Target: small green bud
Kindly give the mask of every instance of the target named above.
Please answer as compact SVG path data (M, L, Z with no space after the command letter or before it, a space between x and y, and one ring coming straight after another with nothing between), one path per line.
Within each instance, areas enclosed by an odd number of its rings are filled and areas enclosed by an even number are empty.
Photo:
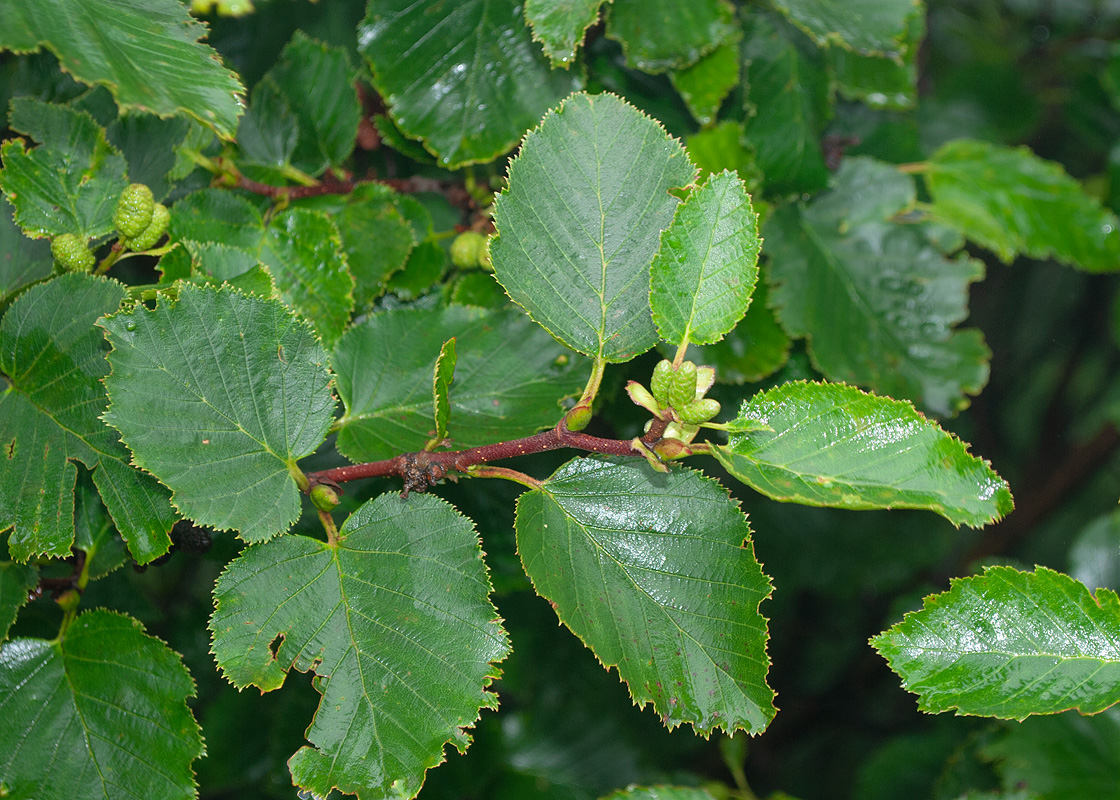
M170 219L169 210L162 204L154 204L148 227L135 237L125 239L123 243L127 248L135 252L140 252L150 249L164 234L167 229Z
M682 422L689 424L699 424L707 421L716 416L719 412L721 407L718 401L708 398L695 401L684 407L677 410Z
M56 600L58 604L64 611L69 612L76 610L80 603L81 595L77 590L72 588L67 590L60 595Z
M339 504L340 500L336 491L330 486L323 484L316 484L310 491L310 497L314 506L321 511L326 512L330 512Z
M651 377L650 385L650 389L653 395L661 404L668 405L668 399L672 382L673 369L672 364L669 360L663 359L655 367Z
M77 235L70 233L64 233L53 238L50 245L53 258L66 270L73 272L88 272L93 269L96 259L93 253L88 249L87 242Z
M565 423L569 431L579 431L585 429L589 423L592 417L592 409L588 406L579 405L569 411L565 418Z
M475 231L467 231L458 235L453 241L450 247L450 256L453 264L457 267L463 269L475 268L480 266L482 256L486 254L487 237Z
M697 368L693 362L687 361L680 365L671 377L671 381L668 398L669 404L674 408L679 410L693 402L696 398L697 380Z
M151 223L154 204L154 198L149 187L143 184L135 183L130 185L122 192L113 215L113 223L124 238L131 238L139 236Z
M677 459L690 455L692 451L690 447L683 441L673 438L664 438L655 443L653 448L660 458L665 461Z

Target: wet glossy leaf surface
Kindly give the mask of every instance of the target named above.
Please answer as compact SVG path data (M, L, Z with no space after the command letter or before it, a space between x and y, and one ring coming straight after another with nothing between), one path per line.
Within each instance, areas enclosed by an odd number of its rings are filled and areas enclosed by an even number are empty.
M1040 159L1025 148L1000 147L981 141L959 140L944 145L932 156L925 178L932 197L931 213L936 219L960 230L965 236L995 252L1006 263L1021 253L1036 258L1050 258L1097 273L1120 270L1120 220L1087 194L1058 164Z
M901 622L871 641L910 691L918 695L920 709L936 712L953 709L960 713L1020 720L1031 714L1050 714L1070 709L1094 714L1120 701L1120 600L1114 591L1101 588L1095 594L1068 576L1040 566L1033 572L1022 572L1009 567L987 567L981 575L953 580L949 592L927 597L921 611L908 613Z
M607 35L621 43L629 66L648 72L659 72L690 66L731 36L735 9L725 0L695 0L686 4L665 0L612 0L607 17Z
M663 341L676 345L685 343L710 344L721 339L741 320L749 305L758 274L757 261L761 242L758 236L757 218L742 182L733 172L722 172L706 180L677 208L672 225L662 233L660 248L651 267L651 305L654 322Z
M14 527L8 545L13 558L23 561L40 554L68 556L74 535L74 490L78 461L94 471L94 480L117 525L129 543L134 556L143 563L163 554L170 543L167 534L176 519L165 490L154 480L129 466L128 454L115 433L98 418L107 405L101 378L108 372L103 337L93 324L101 315L115 312L125 295L124 287L113 280L69 273L29 289L9 307L0 326L0 370L12 383L0 397L0 528Z
M0 302L28 284L47 277L51 274L53 263L48 242L30 239L24 235L14 221L12 208L6 204L0 210Z
M281 686L289 670L314 671L322 702L306 735L312 746L302 748L288 761L295 782L325 797L333 786L362 798L415 796L426 770L442 762L445 742L465 751L470 739L464 729L473 726L482 708L496 707L496 696L486 690L510 647L488 596L491 588L473 524L445 502L429 495L413 495L407 502L394 495L383 495L363 505L342 527L337 547L304 536L290 536L246 550L222 575L215 590L216 610L210 624L215 656L226 677L239 687L254 685L266 692Z
M760 733L774 716L773 691L767 686L766 621L757 608L770 592L769 581L754 558L747 519L719 484L689 469L657 474L643 461L578 458L562 467L539 488L526 493L518 500L516 525L519 554L537 592L551 602L562 622L586 643L606 667L617 667L637 705L651 704L669 728L688 722L703 735L717 728Z
M573 350L609 361L625 361L649 348L658 341L649 310L649 266L658 248L660 231L670 225L677 201L667 190L691 184L695 172L679 142L669 137L659 124L614 96L576 94L545 118L527 138L509 170L509 187L498 196L494 215L498 236L490 241L490 251L496 276L509 293L542 326Z
M1069 550L1069 575L1092 590L1101 586L1120 591L1120 512L1114 511L1090 522L1075 538Z
M970 455L965 444L916 412L909 403L877 397L846 385L791 382L761 393L744 402L737 419L752 419L770 426L773 430L731 435L726 446L716 446L714 454L733 476L768 496L778 500L851 509L890 508L915 508L935 511L958 525L980 527L1009 513L1013 503L1007 486L984 461Z
M338 450L354 461L376 460L422 449L434 434L433 421L432 373L443 342L456 337L456 377L450 393L449 444L457 449L525 436L556 424L562 414L560 399L579 392L587 377L587 364L575 358L518 310L490 312L458 306L441 310L397 310L372 315L366 322L348 331L335 348L332 359L340 396L346 408L337 442Z
M775 7L820 44L832 42L865 54L901 53L908 20L913 14L915 7L913 0L776 0Z
M185 113L212 127L222 137L232 139L241 105L237 97L244 90L238 78L222 66L214 50L198 42L206 29L191 17L181 3L170 0L128 0L13 0L5 3L5 23L0 32L0 47L24 53L44 46L58 57L63 68L82 83L107 85L120 106L151 112L163 117ZM189 73L192 80L182 80Z
M990 354L978 329L953 330L967 315L968 285L983 276L982 263L967 258L947 259L920 226L892 223L888 218L913 203L913 181L890 166L867 159L847 159L834 180L834 189L805 207L790 204L773 212L763 231L769 258L773 305L784 328L790 335L807 338L813 362L828 378L866 386L882 394L913 400L919 407L947 416L968 405L967 395L978 394L987 379Z
M547 109L580 86L580 75L574 70L552 70L521 15L520 6L506 0L466 0L434 6L403 0L373 0L358 31L359 50L371 63L376 88L386 98L395 124L408 136L421 139L445 167L453 168L471 163L489 161L512 148Z
M30 149L22 139L7 140L0 149L3 169L0 173L0 186L15 209L15 221L29 236L42 237L71 232L83 239L105 235L113 229L112 216L118 197L127 184L125 158L107 142L105 131L87 114L26 98L17 98L13 103L10 125L41 144Z
M139 622L111 611L97 610L80 615L55 642L20 637L0 646L0 775L9 796L52 800L142 798L196 798L191 762L205 753L200 731L184 700L195 694L194 683L178 655L159 640L145 634Z
M4 560L0 560L0 643L4 642L20 608L29 601L29 594L38 582L38 571L35 567Z
M587 29L597 21L603 0L526 0L524 10L526 20L531 28L534 40L540 42L553 66L567 67L575 57L576 51L582 42Z
M797 32L778 27L769 17L757 16L746 21L742 56L744 60L743 80L747 110L753 112L746 126L746 139L757 151L758 165L766 177L766 193L775 195L824 189L829 179L819 141L828 113L828 83L823 60L819 52Z
M174 491L173 501L183 516L219 530L236 530L247 541L266 539L289 528L300 513L300 496L289 470L297 460L315 451L325 438L334 410L326 353L309 328L280 303L225 290L181 285L177 302L162 297L153 311L142 307L102 320L113 348L109 358L113 373L105 379L111 403L104 419L119 430L137 463Z

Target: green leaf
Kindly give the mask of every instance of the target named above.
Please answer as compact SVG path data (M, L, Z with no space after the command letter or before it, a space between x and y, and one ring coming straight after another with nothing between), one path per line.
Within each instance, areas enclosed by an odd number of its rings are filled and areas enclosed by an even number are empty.
M353 81L355 74L345 49L332 47L313 40L298 30L280 54L280 60L268 73L298 121L296 129L298 135L291 155L295 166L307 174L318 175L328 168L338 166L349 157L354 148L361 111Z
M434 7L405 0L370 0L366 18L358 28L359 50L371 63L376 88L388 102L394 122L407 136L423 140L426 148L438 156L441 166L453 169L471 163L486 162L511 149L546 110L581 85L579 74L551 70L521 17L520 6L508 0L463 0Z
M1025 147L1007 148L980 141L958 140L943 145L930 159L925 177L932 199L930 211L934 218L960 230L968 238L995 252L1007 264L1021 253L1039 259L1049 258L1094 272L1110 272L1120 269L1120 220L1091 197L1058 164L1040 159Z
M1115 778L1120 771L1120 710L1112 708L1096 715L1085 716L1072 712L1046 717L1033 717L1013 725L1007 724L1001 737L983 747L981 754L984 759L995 762L1006 793L992 796L992 800L1081 800L1120 800L1120 789ZM1020 794L1011 790L1024 787L1030 791Z
M236 76L224 68L212 48L197 42L207 29L191 18L182 4L173 0L11 0L5 3L3 28L0 32L0 48L29 53L44 46L57 56L63 69L84 84L107 86L122 109L148 111L164 118L185 112L214 129L221 137L232 140L241 106L239 96L244 90Z
M47 242L33 240L24 235L13 219L11 206L5 204L0 207L0 304L26 286L49 276L53 268L53 259Z
M254 254L258 253L264 233L264 223L260 214L247 200L227 190L215 189L204 189L188 195L174 205L169 226L169 235L173 241L188 240L199 242L215 242L224 246L238 248Z
M12 101L11 128L42 142L40 146L28 151L22 139L12 139L0 146L0 159L3 163L0 185L15 210L15 220L27 235L37 238L72 233L84 239L103 236L113 230L112 216L118 197L127 184L125 159L107 141L105 132L88 114L26 98L18 98Z
M248 109L240 119L237 135L237 144L243 159L248 164L264 166L280 170L291 165L292 158L300 135L300 122L290 106L288 99L272 77L266 74L253 88Z
M111 403L103 418L120 431L137 464L151 472L173 491L173 502L185 517L218 530L235 530L247 541L258 541L288 530L300 513L300 496L292 476L297 460L314 452L324 440L334 411L326 353L308 326L296 319L280 302L242 295L237 292L183 284L176 303L162 297L154 311L141 306L101 320L113 349L108 358L113 371L105 380Z
M914 5L912 15L908 21L905 41L901 54L879 55L867 55L855 52L842 46L833 46L828 49L827 54L835 75L837 91L846 99L857 100L877 109L912 110L917 104L917 55L925 34L925 20L921 5Z
M20 608L30 600L30 593L38 583L38 570L34 567L0 560L0 643L6 641L11 626L14 622ZM0 655L0 663L2 663L2 655Z
M717 382L735 384L760 381L782 368L789 356L791 341L779 325L772 310L768 306L768 290L765 280L756 284L751 304L743 320L720 341L712 345L701 346L691 345L686 352L686 359L698 363L715 367Z
M667 190L691 184L696 173L678 141L668 136L658 123L613 95L576 94L546 116L538 128L526 136L518 156L509 165L509 186L496 198L494 219L497 233L489 245L496 276L510 295L542 326L568 347L597 359L621 363L650 348L658 340L649 309L649 267L657 249L660 232L670 224L677 201Z
M767 193L775 195L810 192L824 188L828 180L828 173L820 146L820 136L830 110L828 81L821 53L795 33L778 27L767 17L757 14L744 22L745 38L743 46L745 98L748 112L754 112L747 123L745 135L748 143L755 148L759 167L765 175Z
M607 36L620 42L626 57L627 65L648 72L661 72L690 66L728 40L734 30L734 7L725 0L692 0L684 4L673 0L612 0L607 20Z
M669 729L688 721L703 736L718 728L760 733L774 716L773 691L767 686L766 621L757 608L770 593L770 584L754 557L747 519L718 483L688 469L658 474L643 460L606 460L577 458L562 467L539 487L520 496L516 521L518 552L537 592L551 602L562 622L592 649L605 667L617 667L638 706L651 702Z
M908 22L915 12L916 0L775 0L774 6L789 18L794 24L812 37L820 45L831 43L866 54L896 54L902 52Z
M75 531L74 548L86 554L86 570L91 581L100 578L123 565L128 557L123 540L118 535L112 521L98 495L88 473L83 472L79 477L75 492Z
M296 208L285 210L273 218L265 232L258 257L274 278L282 300L311 322L328 347L337 340L349 322L354 303L353 296L354 280L350 274L337 227L327 214Z
M790 382L761 393L743 403L738 419L754 419L769 426L773 431L731 435L728 445L713 447L714 454L732 475L769 497L786 502L854 509L889 508L915 508L935 511L956 524L978 527L996 520L1012 510L1012 499L1007 486L983 460L970 455L965 444L916 412L909 403L874 396L846 385Z
M527 21L532 30L534 40L540 42L553 67L562 67L567 69L573 60L587 30L598 20L600 7L605 0L526 0L524 12Z
M356 308L363 309L384 292L391 276L403 268L414 245L413 231L398 204L402 197L383 184L367 183L358 185L347 195L324 195L299 201L298 206L328 213L338 226L347 263L355 281L354 296Z
M772 285L772 302L787 333L808 338L813 364L830 379L860 384L885 395L907 398L939 415L949 415L968 405L966 395L977 394L987 381L989 352L978 329L955 331L952 327L967 317L968 284L984 275L982 264L965 256L947 260L921 226L892 223L888 218L913 203L914 182L891 166L865 158L846 159L835 179L833 190L803 208L796 205L783 206L769 217L764 228Z
M325 797L334 787L362 798L412 797L419 791L426 770L442 762L447 741L463 752L470 741L465 729L475 723L482 708L496 708L497 697L485 689L497 674L494 664L507 656L509 644L488 596L491 590L477 534L469 520L444 501L428 495L413 495L408 501L386 494L362 505L343 525L336 545L296 535L248 549L228 566L215 587L216 609L210 624L215 657L225 676L239 688L254 684L266 692L282 685L289 669L315 672L322 703L306 735L314 747L303 747L288 761L295 782Z
M185 118L162 119L146 113L129 113L121 116L108 126L106 133L109 142L123 154L128 164L128 177L131 182L143 183L151 188L155 200L159 202L166 198L172 187L177 158L175 148L183 144L190 132L192 123Z
M94 326L96 318L116 310L126 294L125 287L113 280L69 273L31 288L10 305L0 325L0 370L11 384L0 396L0 482L0 530L13 527L8 550L21 562L38 555L68 556L74 537L74 490L78 461L93 471L94 482L135 558L143 564L165 553L170 543L168 532L176 520L165 491L154 479L132 468L116 434L98 418L107 405L101 379L108 371L103 338Z
M489 311L458 306L435 310L397 310L370 315L366 322L349 330L335 347L332 358L339 394L345 406L337 442L338 450L353 461L378 460L421 449L433 435L431 377L443 342L455 337L457 355L455 388L450 397L449 435L455 447L471 447L529 435L556 424L562 413L558 401L579 391L587 377L586 364L568 359L567 352L517 310Z
M437 358L433 375L433 402L435 429L433 440L438 443L443 441L448 436L448 424L451 410L449 398L450 385L454 379L454 372L456 364L455 338L453 336L444 343Z
M733 36L689 67L673 71L670 76L674 87L681 95L695 119L704 127L714 121L724 100L733 88L739 84L740 74L739 36Z
M428 292L441 278L447 263L447 251L434 240L425 240L413 247L403 268L389 278L386 286L389 291L406 300L414 299Z
M757 217L741 180L733 173L725 171L711 177L691 193L677 209L672 223L661 235L660 248L652 264L650 298L653 320L662 339L671 344L710 344L718 341L738 324L747 310L758 275L757 261L761 242L758 235Z
M1032 714L1050 714L1072 709L1092 715L1120 701L1120 599L1114 591L1102 588L1093 595L1084 585L1059 572L1038 566L1034 572L1021 572L1010 567L987 567L982 575L952 580L950 591L926 598L921 611L908 613L901 622L871 641L901 678L905 687L919 696L919 708L933 713L952 709L960 713L1021 720Z
M690 159L698 168L701 177L705 178L726 169L736 171L746 184L749 191L756 192L762 183L762 175L756 164L756 157L753 150L745 145L744 128L742 122L724 121L700 131L686 138L686 146Z
M144 633L139 621L102 609L79 615L56 641L22 638L4 644L0 650L0 712L6 723L0 727L0 783L10 796L54 800L71 800L76 797L113 799L122 797L188 799L198 796L190 763L205 753L199 728L184 700L195 694L195 686L179 655L157 639Z

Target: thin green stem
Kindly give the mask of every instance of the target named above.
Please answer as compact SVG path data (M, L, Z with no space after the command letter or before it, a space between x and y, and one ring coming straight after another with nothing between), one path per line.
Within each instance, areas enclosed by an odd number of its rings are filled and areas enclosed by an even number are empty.
M591 407L599 389L603 378L607 362L599 356L594 362L592 371L584 390L579 400L576 405Z
M689 344L687 337L678 347L673 362L674 369L679 368L684 361Z

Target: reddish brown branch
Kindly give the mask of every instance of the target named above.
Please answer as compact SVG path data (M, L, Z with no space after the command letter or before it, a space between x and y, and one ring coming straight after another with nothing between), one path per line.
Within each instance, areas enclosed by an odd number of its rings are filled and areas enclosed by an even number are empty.
M524 438L456 451L407 453L385 460L308 473L307 477L311 487L323 483L342 483L363 478L400 476L404 481L403 493L406 497L411 491L422 492L452 472L466 473L472 466L505 459L566 448L619 456L636 455L630 440L607 439L568 430L562 423L555 428ZM664 421L657 420L641 440L651 445L660 438L666 426Z

